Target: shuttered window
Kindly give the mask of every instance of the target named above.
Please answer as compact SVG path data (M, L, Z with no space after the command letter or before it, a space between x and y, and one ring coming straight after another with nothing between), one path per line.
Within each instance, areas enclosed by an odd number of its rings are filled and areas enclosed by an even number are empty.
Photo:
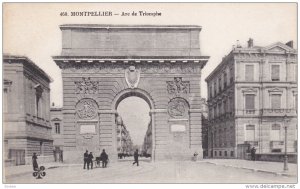
M275 94L271 95L271 108L274 109L280 109L281 107L281 95L279 94Z
M254 79L254 65L246 65L245 68L245 80L248 81L253 81Z
M248 110L254 110L255 108L255 95L253 94L246 94L245 97L245 109Z
M274 81L279 81L280 79L280 66L278 65L272 65L271 68L271 80Z

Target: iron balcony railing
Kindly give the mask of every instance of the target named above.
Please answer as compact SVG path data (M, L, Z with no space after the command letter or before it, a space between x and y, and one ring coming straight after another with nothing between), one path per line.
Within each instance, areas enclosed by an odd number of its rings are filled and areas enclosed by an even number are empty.
M262 115L265 116L285 116L283 115L292 116L296 116L297 114L296 109L262 109L261 112Z

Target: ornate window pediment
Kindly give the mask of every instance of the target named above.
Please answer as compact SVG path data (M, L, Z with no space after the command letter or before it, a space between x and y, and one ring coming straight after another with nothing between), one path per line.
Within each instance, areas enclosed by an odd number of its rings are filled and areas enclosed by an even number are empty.
M283 93L283 89L277 88L278 87L270 89L267 91L270 93Z
M258 92L258 90L254 88L245 88L241 90L243 91L241 92L246 93L253 93L251 94L255 93L254 94Z
M58 118L54 118L50 121L56 122L55 121L57 122L62 121L62 120Z
M278 42L276 43L264 48L265 51L278 52L293 51L294 51L296 50L282 43Z

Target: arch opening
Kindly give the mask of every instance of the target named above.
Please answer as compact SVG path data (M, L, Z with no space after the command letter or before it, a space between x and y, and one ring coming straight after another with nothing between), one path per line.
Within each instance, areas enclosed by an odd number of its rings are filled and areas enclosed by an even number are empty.
M115 108L117 112L116 118L117 134L117 144L118 160L129 160L129 157L133 156L134 151L138 148L140 159L143 160L151 160L152 148L152 118L150 114L151 107L153 106L149 98L143 94L135 91L131 91L123 94L119 96L115 104Z

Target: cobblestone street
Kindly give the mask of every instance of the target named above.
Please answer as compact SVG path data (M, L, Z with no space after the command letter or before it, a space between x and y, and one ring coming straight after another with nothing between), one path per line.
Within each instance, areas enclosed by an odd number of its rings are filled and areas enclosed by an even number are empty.
M42 179L36 179L32 176L32 172L28 172L21 174L8 176L6 180L8 184L27 183L273 183L293 183L297 182L297 175L292 175L286 176L270 172L257 171L256 169L242 168L247 164L256 164L263 169L265 164L269 166L269 162L244 162L237 160L239 167L234 166L231 160L225 160L213 162L215 160L206 161L206 160L195 162L164 162L152 163L144 161L140 161L140 166L133 166L131 160L129 161L123 161L109 164L109 165L106 169L100 168L95 168L92 170L84 170L81 165L58 166L46 167L46 171L47 175ZM273 163L273 167L281 168L283 163ZM290 164L290 170L296 169L297 165L295 164Z

